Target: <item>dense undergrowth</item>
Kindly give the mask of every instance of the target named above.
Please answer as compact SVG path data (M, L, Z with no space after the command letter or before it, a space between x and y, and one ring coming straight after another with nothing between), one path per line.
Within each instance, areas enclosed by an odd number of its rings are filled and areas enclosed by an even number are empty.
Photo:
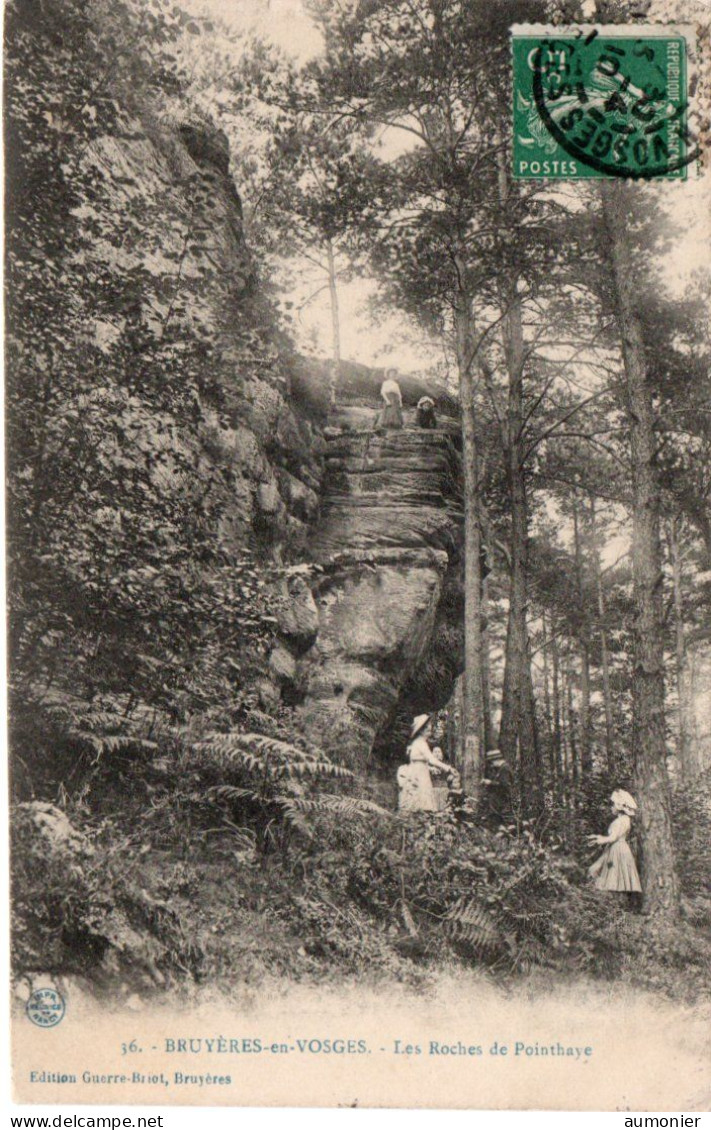
M275 527L253 501L272 472L289 481L317 464L315 426L323 414L258 282L258 266L244 244L235 192L215 170L189 171L187 140L218 143L214 129L197 130L173 49L201 28L171 3L15 0L8 8L9 276L8 332L10 685L14 788L13 921L15 972L84 976L96 990L148 993L211 983L259 982L269 976L327 981L384 977L420 984L446 963L482 966L497 977L515 977L531 969L622 979L691 998L709 989L709 910L702 897L711 872L708 783L676 791L675 831L684 902L679 922L666 927L586 888L584 833L598 831L610 784L592 775L564 810L550 802L539 826L465 810L398 820L380 792L307 746L281 714L284 698L260 715L257 686L276 637L275 593L309 529L296 520L293 545L274 549ZM575 563L556 548L538 565L539 589L555 596L553 641L567 631L568 664L597 623L598 591L590 586L586 613L578 608ZM623 573L606 595L618 681L616 739L628 750L626 646L619 624L630 623ZM97 155L107 143L133 176L104 175ZM143 178L144 149L176 179ZM345 395L358 397L362 373L345 369ZM221 200L235 210L226 225L214 211Z
M321 982L386 978L420 986L445 965L474 965L506 980L539 968L556 974L615 979L693 1000L711 990L711 913L703 897L710 871L709 785L677 790L676 824L684 899L680 921L667 926L586 885L586 858L549 830L541 834L528 823L487 824L465 808L401 818L364 795L363 784L316 752L272 737L213 735L186 742L174 737L174 747L147 761L136 755L119 754L108 770L100 761L73 796L64 796L64 809L38 802L16 806L14 826L14 930L16 971L85 976L95 988L150 993L170 987L183 992L198 984L257 984L270 977Z

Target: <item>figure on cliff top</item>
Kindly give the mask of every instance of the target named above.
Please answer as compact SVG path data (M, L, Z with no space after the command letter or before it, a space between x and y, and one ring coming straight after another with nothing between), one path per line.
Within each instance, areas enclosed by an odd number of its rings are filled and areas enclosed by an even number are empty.
M400 811L437 811L438 807L430 773L430 769L447 774L452 773L452 767L442 760L440 747L431 748L428 739L431 734L432 728L430 715L423 714L416 717L413 722L410 735L410 743L407 748L409 764L400 766L397 772L397 780L399 788L399 799L398 806Z
M399 429L404 427L404 421L402 407L402 395L400 387L396 379L397 369L391 368L386 370L385 379L382 384L380 392L385 405L379 414L376 424L378 428Z

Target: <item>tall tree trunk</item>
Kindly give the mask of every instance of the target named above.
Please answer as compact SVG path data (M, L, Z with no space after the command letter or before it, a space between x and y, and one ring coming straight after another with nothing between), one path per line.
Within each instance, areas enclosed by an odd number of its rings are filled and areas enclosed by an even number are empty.
M609 650L606 623L606 611L597 533L595 502L594 496L590 496L590 508L592 543L592 560L596 586L597 607L601 648L601 656L605 726L605 741L607 770L610 775L615 772L614 737L613 715L610 680L610 667Z
M555 769L555 781L559 783L563 774L562 751L561 714L560 665L558 643L555 633L555 622L551 622L551 655L552 677L552 705L553 727L553 745Z
M564 679L566 691L567 732L570 751L569 777L570 785L571 806L573 810L577 809L579 796L580 766L579 748L576 737L576 731L579 725L579 717L576 719L573 697L572 657L567 655L564 666Z
M689 707L687 690L684 680L684 671L686 651L686 638L683 611L682 569L679 539L679 522L676 516L668 523L668 541L672 568L677 693L677 751L682 772L686 780L694 777L694 767L691 763L690 752L689 717Z
M531 800L529 811L531 815L538 815L542 813L544 805L543 768L538 733L532 675L532 667L528 635L526 630L526 639L525 662L523 672L521 706L520 747L527 752L523 767L529 771L524 773L524 779L531 792Z
M551 694L550 663L548 652L549 645L546 615L544 610L541 615L542 631L542 648L544 703L544 709L547 733L547 741L549 752L549 766L554 792L557 784L557 770L555 752L555 745L553 711Z
M340 373L341 359L340 324L339 304L334 251L332 241L328 239L326 246L332 330L332 353L330 387L329 391L331 404L335 404Z
M543 678L544 714L546 722L547 733L550 739L552 732L552 717L550 683L550 666L548 656L548 641L547 624L545 610L541 611L541 621L542 641L540 650L542 658Z
M567 686L565 674L565 664L561 658L561 748L563 756L563 778L565 782L565 795L566 801L570 796L571 768L571 742L570 738L572 726L567 708Z
M576 763L577 756L576 751L572 702L572 693L569 667L565 657L560 656L563 762L564 784L564 802L567 813L567 825L569 838L574 835L575 827L576 799L575 793Z
M522 812L534 816L541 810L543 802L539 752L531 682L527 624L528 542L528 508L525 479L523 443L523 374L524 354L521 303L514 295L503 323L504 346L509 382L505 451L507 484L511 515L511 569L501 726L499 745L512 770L515 766L517 751Z
M590 779L593 763L590 731L591 727L590 694L590 670L589 649L586 643L581 646L580 663L580 685L581 689L580 708L580 757L581 779L583 781Z
M493 748L494 744L491 698L490 659L489 611L488 590L488 578L484 578L482 584L481 613L481 634L482 697L483 713L483 732L484 752Z
M635 271L628 239L628 185L607 181L600 186L616 299L616 312L623 353L625 389L621 404L629 425L632 469L632 555L634 612L632 697L633 701L633 742L642 838L644 897L648 911L671 920L678 914L679 892L672 842L670 789L666 765L663 660L663 596L660 530L660 490L656 460L655 417L652 394L647 375L642 326L635 304Z
M465 636L464 709L463 730L464 752L461 768L463 786L474 804L480 800L483 772L482 738L483 720L481 604L481 542L479 504L479 478L478 453L474 409L474 384L472 376L473 354L473 333L470 296L461 290L457 293L454 315L457 359L461 399L464 494L465 609L464 620Z
M510 766L512 773L518 770L518 747L516 717L516 705L519 694L518 682L519 672L514 662L509 658L512 650L509 645L509 640L511 633L511 614L509 609L505 650L501 708L498 746ZM511 576L512 572L510 568L510 587L512 587Z
M455 765L459 763L458 750L458 734L459 736L458 713L459 683L458 679L455 683L452 695L447 708L446 733L446 759L451 765Z
M455 764L461 769L464 764L465 756L465 718L466 714L465 699L465 676L463 672L456 681L456 697L457 739L456 743L457 751L457 755Z
M589 636L589 621L586 612L584 577L577 493L573 498L573 523L576 582L580 613L582 617L581 638L579 643L580 655L580 762L581 776L584 781L589 778L592 768L590 701L590 667Z

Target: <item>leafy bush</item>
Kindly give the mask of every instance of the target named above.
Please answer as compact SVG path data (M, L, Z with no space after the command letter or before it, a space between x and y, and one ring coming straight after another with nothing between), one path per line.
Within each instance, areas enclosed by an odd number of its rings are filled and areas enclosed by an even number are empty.
M137 976L140 985L163 986L171 979L199 973L202 956L198 948L185 936L179 916L165 901L154 898L127 875L126 861L131 837L119 835L114 825L90 837L75 829L63 811L52 805L36 802L16 806L12 813L12 866L13 964L19 972L48 971L57 974L91 974L99 980L116 972L125 977Z
M711 771L708 771L689 784L681 780L676 782L673 791L673 827L676 864L684 893L691 898L711 893Z
M695 997L710 991L711 947L708 931L684 920L669 926L628 910L624 900L590 889L579 866L554 843L541 844L528 826L491 831L449 812L398 817L356 795L359 783L315 752L257 734L209 737L149 764L133 757L112 794L96 782L103 817L92 823L89 793L76 810L87 829L72 849L53 854L27 814L33 806L19 806L15 834L15 958L17 967L86 972L100 981L112 966L137 971L154 986L166 978L198 977L205 968L214 977L259 979L265 975L326 980L371 976L420 983L445 964L472 964L507 978L539 967L560 974L620 979L674 996ZM303 822L291 819L288 806L296 797ZM141 830L130 837L119 831L126 823Z
M407 821L402 830L400 844L376 845L361 859L354 861L349 882L352 895L378 913L389 913L397 903L405 907L425 934L442 934L454 951L466 958L509 971L526 969L532 964L554 964L562 943L555 928L556 906L570 891L572 864L562 856L556 844L545 847L536 841L528 825L519 833L512 827L493 832L449 812L433 819Z
M389 819L391 814L373 802L360 797L335 794L321 790L323 781L352 782L354 775L350 770L333 762L324 752L314 747L302 748L283 740L261 734L226 733L214 733L186 748L182 761L186 769L194 771L200 783L200 789L189 795L195 805L231 811L238 820L246 808L248 812L256 809L261 820L260 829L264 832L265 822L274 817L307 837L313 835L313 819L324 812L347 821L368 815Z
M522 973L536 966L561 972L607 978L622 978L676 996L694 997L711 992L711 942L705 933L684 922L666 925L634 912L623 897L610 896L591 888L580 865L564 854L558 842L540 843L529 826L502 828L494 832L447 814L411 820L368 845L360 841L347 866L347 889L353 899L385 923L400 920L406 934L417 938L419 954L444 958L448 952L502 974ZM416 956L410 942L406 950Z

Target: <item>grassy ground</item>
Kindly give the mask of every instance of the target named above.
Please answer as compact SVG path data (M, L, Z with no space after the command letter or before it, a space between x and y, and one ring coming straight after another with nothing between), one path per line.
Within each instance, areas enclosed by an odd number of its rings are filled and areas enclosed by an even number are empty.
M219 993L283 982L339 987L383 983L427 993L447 969L457 978L479 970L506 995L539 975L560 985L582 977L691 1004L711 997L711 937L704 909L668 926L626 911L621 903L585 889L584 870L575 861L525 838L504 837L433 820L414 826L325 822L310 839L278 827L260 845L253 830L184 805L177 790L126 789L105 790L94 810L84 801L69 812L78 837L70 852L65 845L52 849L19 812L15 861L15 969L78 977L103 998L152 1000L176 992L188 998L209 986ZM463 889L477 893L478 901L453 923L446 910Z

